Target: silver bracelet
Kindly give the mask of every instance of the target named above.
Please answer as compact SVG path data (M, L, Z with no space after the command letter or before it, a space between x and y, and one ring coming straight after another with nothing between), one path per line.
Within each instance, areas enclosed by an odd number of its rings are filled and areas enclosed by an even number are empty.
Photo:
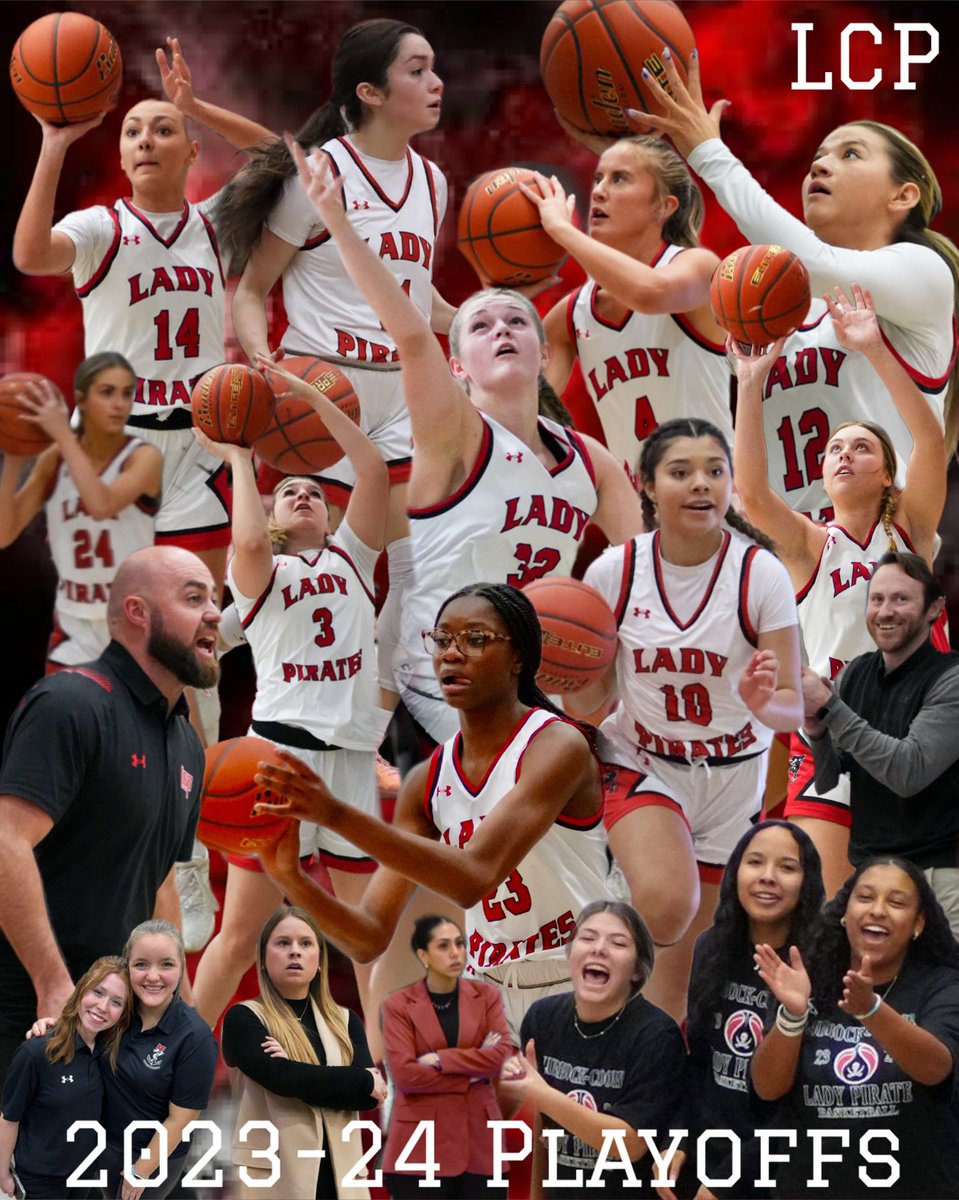
M789 1012L782 1003L778 1006L775 1023L776 1027L783 1036L791 1038L802 1036L808 1021L811 1005L807 1004L806 1010L798 1016Z

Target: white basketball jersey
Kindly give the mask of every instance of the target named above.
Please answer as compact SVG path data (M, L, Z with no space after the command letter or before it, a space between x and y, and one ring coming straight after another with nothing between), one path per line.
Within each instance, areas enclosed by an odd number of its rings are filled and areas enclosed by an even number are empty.
M881 523L877 522L864 543L860 543L840 525L830 523L820 559L812 576L796 596L805 656L809 666L821 676L834 679L845 664L859 655L873 651L876 647L865 625L865 618L869 581L877 561L890 549L889 536ZM895 549L915 553L908 537L900 527L893 525Z
M590 901L612 898L607 887L606 841L601 812L587 823L559 816L506 880L467 913L470 973L479 974L497 965L531 959L562 957L579 912ZM541 729L562 719L543 709L530 709L477 788L473 786L461 771L459 733L434 752L424 793L427 812L446 843L463 848L479 825L519 780L524 752Z
M898 488L905 484L905 465L912 450L912 439L889 393L864 356L842 349L823 301L814 301L806 324L787 340L783 353L773 364L763 388L763 415L770 485L792 508L822 522L832 519L832 507L822 485L822 462L831 429L842 422L871 421L886 430L899 456ZM953 323L951 342L934 350L887 322L881 322L886 343L923 393L942 423L949 371L955 353L956 335ZM943 372L941 362L948 361L949 367Z
M750 757L769 747L773 734L746 707L735 689L757 646L758 634L752 627L747 603L752 559L769 552L725 530L719 554L703 567L701 598L694 613L682 622L673 610L665 588L658 533L647 534L605 552L614 562L621 558L622 570L611 588L602 588L599 578L587 574L586 580L603 592L617 619L619 640L616 663L619 706L603 725L603 733L638 752L686 761Z
M698 417L716 424L731 445L730 381L731 373L723 345L708 341L692 327L683 314L647 314L629 311L618 324L602 318L597 309L598 284L590 281L569 297L567 309L568 336L575 346L586 387L595 405L609 450L624 464L631 478L636 480L643 441L661 424L678 417ZM683 251L683 247L665 244L651 266L661 269Z
M88 620L105 620L110 586L121 563L136 551L153 544L155 523L160 497L143 496L112 518L97 521L87 513L72 475L61 459L46 506L49 547L59 578L56 602L57 612ZM103 483L109 486L117 479L132 454L143 442L130 436L121 449L99 475Z
M331 746L364 750L376 749L380 740L376 718L378 691L374 637L374 605L372 569L361 568L344 547L344 538L336 535L324 550L277 556L270 581L263 594L254 601L240 596L229 578L256 668L257 689L252 712L253 721L279 722L300 728Z
M225 360L224 339L225 303L224 279L215 233L208 217L195 206L185 202L181 218L163 238L148 214L137 210L128 199L120 199L108 212L114 226L113 242L92 277L76 285L83 306L86 356L107 350L120 352L129 360L138 377L133 416L163 417L171 408L188 407L193 384L200 375Z
M319 153L327 155L336 176L344 178L343 203L357 232L375 250L416 305L428 318L431 312L433 257L442 211L439 194L445 195L445 183L436 166L408 147L403 174L389 194L373 174L377 161L361 154L346 136L327 141ZM293 258L283 275L283 294L289 325L281 344L292 353L308 352L373 366L398 362L396 346L369 304L363 298L344 267L335 241L322 225Z
M400 685L441 700L431 661L422 644L421 630L432 627L441 603L460 587L477 582L507 583L520 589L533 580L553 574L569 576L586 527L598 504L592 462L579 434L541 417L540 434L558 457L555 467L545 466L528 445L491 418L481 413L485 428L482 443L471 473L454 494L435 506L409 510L415 579L405 597L401 622L401 646L395 666Z

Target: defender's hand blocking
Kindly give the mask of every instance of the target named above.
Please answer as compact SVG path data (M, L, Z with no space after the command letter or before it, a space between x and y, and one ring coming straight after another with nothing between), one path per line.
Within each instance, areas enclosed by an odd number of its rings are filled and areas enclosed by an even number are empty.
M678 152L686 159L696 146L707 140L721 137L720 123L730 101L723 99L716 101L708 111L703 102L698 52L694 49L689 60L687 88L673 62L669 49L664 47L661 54L672 95L664 89L649 89L663 109L662 113L641 113L633 109L626 109L626 118L643 129L651 128L655 131L670 138ZM644 68L643 75L647 82L651 78L648 69Z
M301 146L287 133L285 140L296 165L301 185L327 228L332 232L337 225L348 224L341 195L344 184L344 176L334 176L327 155L321 154L315 164L309 162Z
M521 179L517 181L520 190L538 209L541 223L545 231L555 238L557 234L573 225L573 214L575 210L575 195L571 194L567 196L562 185L556 176L547 177L538 172L533 172L539 191L532 189Z
M160 74L163 89L168 99L182 112L188 114L195 109L195 99L192 82L192 73L186 61L177 38L169 37L166 40L171 56L171 62L168 66L166 51L160 47L156 51L156 59Z
M254 807L254 813L272 813L300 820L307 820L330 827L342 806L329 790L324 781L296 756L283 749L278 749L277 756L283 761L279 764L261 762L254 780L282 799L275 803L262 801Z
M882 336L871 294L856 283L851 283L852 301L847 297L840 286L835 287L835 298L826 293L823 298L827 304L837 338L842 346L852 352L867 353L882 346Z

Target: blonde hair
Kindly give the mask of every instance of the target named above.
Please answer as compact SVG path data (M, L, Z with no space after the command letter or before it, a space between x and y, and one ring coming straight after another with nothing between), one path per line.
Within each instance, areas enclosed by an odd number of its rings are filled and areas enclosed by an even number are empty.
M915 143L894 127L864 118L849 123L870 129L883 138L889 155L892 177L895 184L914 183L919 191L919 201L909 211L896 232L896 241L923 245L937 253L945 262L952 276L954 292L954 318L959 318L959 250L953 241L928 227L941 211L943 202L942 191L933 168ZM947 453L950 457L955 453L959 434L959 354L950 369L945 399L945 434Z
M829 442L843 429L854 427L865 429L878 439L880 444L884 468L891 481L883 490L879 505L878 518L887 535L890 550L897 550L893 520L898 507L900 493L895 485L898 463L896 451L888 434L881 426L869 421L846 421L835 426L829 435Z
M343 1065L351 1064L353 1057L353 1048L346 1021L340 1008L333 1000L328 981L328 953L325 939L311 914L298 907L281 906L271 914L261 930L258 941L256 966L264 1021L269 1034L282 1046L290 1060L318 1065L319 1060L308 1036L269 976L266 967L266 951L272 933L281 922L289 917L299 919L310 928L317 940L319 951L319 963L317 973L309 984L309 996L315 1003L339 1046Z
M685 162L669 145L653 135L633 135L619 139L616 144L629 144L644 152L649 162L650 171L656 181L658 198L662 200L672 195L678 200L678 207L664 223L662 234L665 242L690 248L698 246L700 233L705 217L705 207L702 193L690 174Z
M73 1061L75 1050L75 1038L78 1026L80 1003L84 995L99 985L111 974L117 974L128 986L123 1010L118 1021L97 1040L108 1055L111 1068L115 1071L120 1039L130 1024L132 1012L132 995L126 963L119 956L105 956L96 960L78 982L65 1003L52 1029L43 1053L48 1062L69 1064Z

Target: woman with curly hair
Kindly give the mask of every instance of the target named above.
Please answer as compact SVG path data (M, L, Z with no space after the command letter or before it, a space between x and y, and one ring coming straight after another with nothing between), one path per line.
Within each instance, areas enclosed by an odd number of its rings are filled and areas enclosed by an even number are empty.
M783 1125L799 1130L796 1148L776 1182L781 1194L796 1198L820 1194L825 1177L834 1194L850 1198L871 1196L881 1186L888 1197L954 1197L959 1191L959 1113L955 1101L955 1062L959 1047L959 952L945 916L924 874L908 860L876 857L862 864L825 910L805 966L798 947L790 946L788 963L767 943L757 947L758 974L779 1002L777 1015L753 1059L752 1080L757 1094L766 1101L786 1097L789 1113ZM822 1144L828 1129L832 1144Z

